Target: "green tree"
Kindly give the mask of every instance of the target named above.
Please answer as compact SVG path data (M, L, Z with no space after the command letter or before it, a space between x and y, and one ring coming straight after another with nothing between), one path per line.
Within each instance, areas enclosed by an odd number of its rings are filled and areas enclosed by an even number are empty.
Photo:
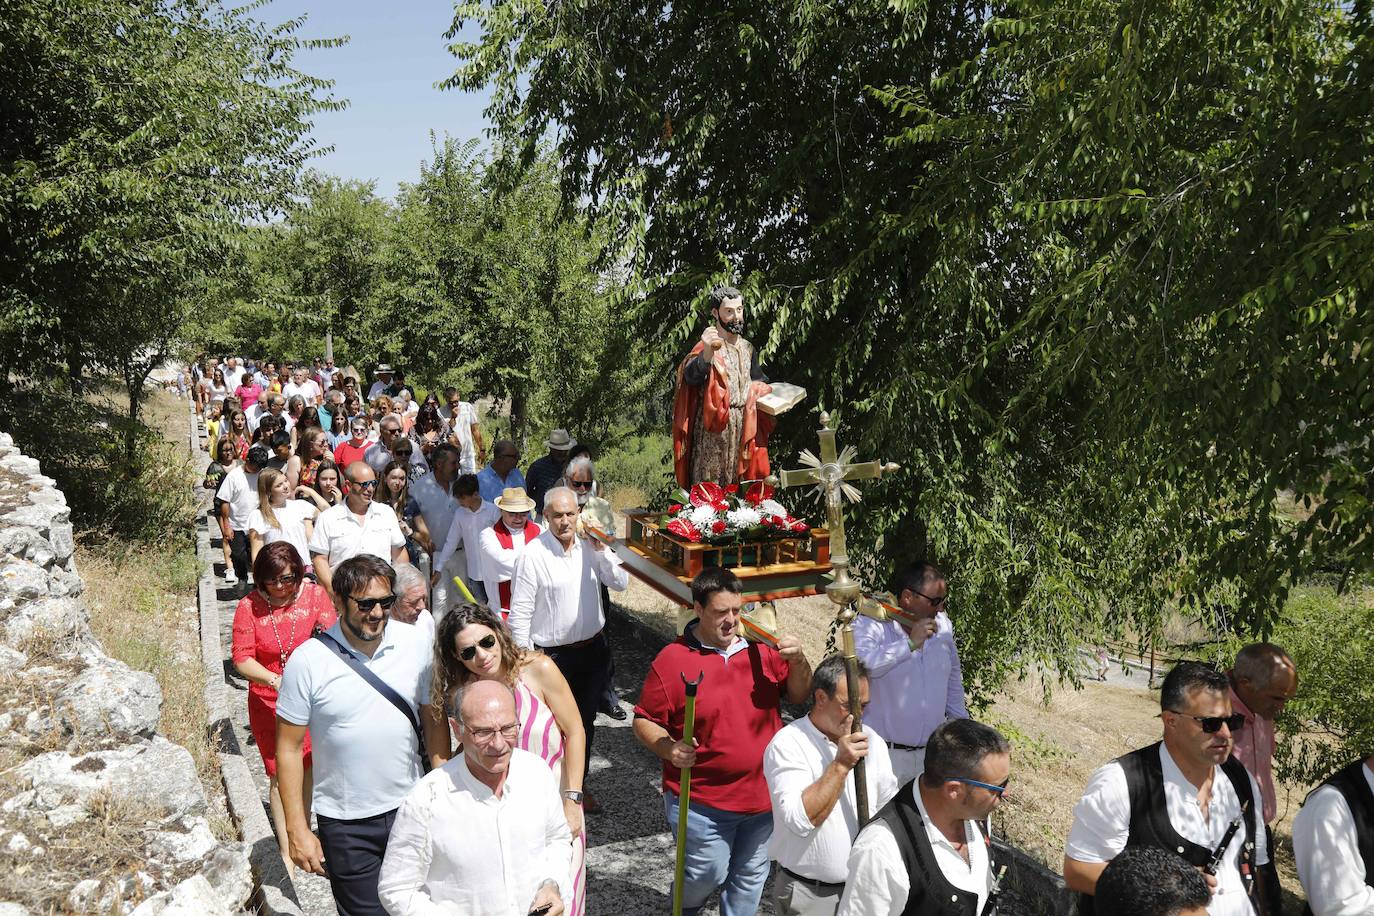
M617 261L633 266L632 317L666 367L698 331L693 309L710 283L732 277L743 287L774 375L800 381L840 416L844 439L907 469L867 493L853 525L869 573L878 578L900 560L928 552L952 569L957 617L975 686L999 684L1008 671L1047 661L1071 677L1079 647L1108 633L1157 634L1164 610L1177 599L1213 624L1220 594L1237 595L1225 619L1247 633L1268 631L1292 581L1326 561L1369 563L1370 507L1371 310L1360 307L1370 288L1371 23L1368 3L1152 4L1081 0L1026 0L989 7L924 2L559 4L501 0L458 4L453 32L473 19L481 37L458 47L454 88L492 87L491 116L508 151L498 167L508 182L536 162L539 146L552 134L565 203L610 224ZM812 438L807 418L787 417L773 452L783 457ZM1283 489L1314 510L1291 525L1274 508Z
M339 106L327 94L328 84L293 69L291 59L298 49L339 43L298 39L299 18L272 28L255 18L260 3L229 10L214 0L8 0L0 6L0 104L7 126L0 140L0 379L79 374L88 367L111 369L121 376L129 396L128 454L132 459L143 381L165 355L205 293L208 277L233 256L244 222L267 219L287 204L312 149L306 135L311 113Z

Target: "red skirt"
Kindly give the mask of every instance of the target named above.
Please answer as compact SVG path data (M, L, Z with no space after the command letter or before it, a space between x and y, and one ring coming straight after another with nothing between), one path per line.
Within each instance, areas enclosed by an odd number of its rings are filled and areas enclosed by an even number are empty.
M275 691L259 691L255 686L249 690L248 704L249 722L250 729L261 756L266 774L271 777L276 775L275 744L276 734ZM307 730L303 744L303 767L308 772L312 766L311 738Z

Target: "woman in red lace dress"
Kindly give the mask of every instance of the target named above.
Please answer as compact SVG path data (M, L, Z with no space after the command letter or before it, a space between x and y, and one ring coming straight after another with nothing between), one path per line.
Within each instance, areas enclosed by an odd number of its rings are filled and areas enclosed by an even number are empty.
M255 588L237 604L233 626L232 657L236 670L250 682L248 701L249 725L270 782L270 807L279 843L289 872L294 869L289 857L285 817L277 782L275 754L276 701L284 666L291 653L312 635L314 627L328 628L336 621L336 612L325 590L305 577L304 566L296 548L286 541L263 545L252 567ZM310 738L307 734L304 746L304 805L308 818L312 791Z

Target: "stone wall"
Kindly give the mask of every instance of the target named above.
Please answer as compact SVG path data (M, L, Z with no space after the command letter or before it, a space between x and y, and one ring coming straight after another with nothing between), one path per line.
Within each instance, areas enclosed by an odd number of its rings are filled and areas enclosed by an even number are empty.
M225 916L242 912L254 890L245 846L217 841L206 818L209 805L190 752L156 734L162 698L156 679L107 656L92 634L73 555L73 533L66 499L50 478L42 476L38 462L21 454L9 435L0 433L0 746L4 753L0 784L0 870L0 915L17 916L37 908L104 914ZM112 837L129 844L124 860L138 864L107 873L100 867ZM73 882L71 863L83 854L81 843L89 843L89 871Z

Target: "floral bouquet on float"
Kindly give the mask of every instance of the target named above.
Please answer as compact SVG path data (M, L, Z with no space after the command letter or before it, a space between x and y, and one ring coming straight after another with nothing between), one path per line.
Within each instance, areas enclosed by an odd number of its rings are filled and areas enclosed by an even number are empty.
M786 508L773 498L774 489L757 480L742 491L739 485L723 486L713 482L697 483L690 491L678 490L679 501L669 506L660 518L660 526L671 534L688 542L709 544L717 546L764 540L778 540L810 533L810 524L791 515Z

